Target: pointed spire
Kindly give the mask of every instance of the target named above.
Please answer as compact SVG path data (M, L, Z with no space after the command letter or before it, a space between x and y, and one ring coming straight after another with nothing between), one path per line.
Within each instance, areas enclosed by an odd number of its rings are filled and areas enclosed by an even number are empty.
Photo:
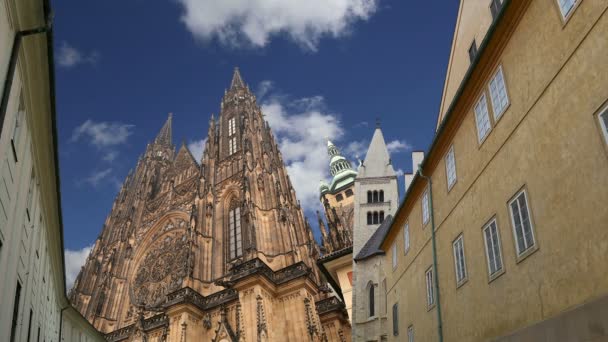
M363 165L364 167L359 169L359 178L368 177L376 177L395 176L395 172L391 164L391 160L381 128L378 125L375 130L364 160Z
M239 69L238 67L235 67L231 84L230 88L231 90L235 88L245 88L245 84L240 74Z
M172 145L172 113L169 113L167 120L161 129L159 133L155 139L154 143L157 144L169 146Z

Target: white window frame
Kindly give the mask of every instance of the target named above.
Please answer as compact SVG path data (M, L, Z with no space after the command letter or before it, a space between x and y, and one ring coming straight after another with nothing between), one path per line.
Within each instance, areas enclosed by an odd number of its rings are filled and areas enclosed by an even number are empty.
M427 308L432 308L435 304L435 298L434 289L433 276L434 278L433 266L430 266L425 273L426 290L427 304Z
M476 103L474 109L474 113L479 144L481 144L487 137L492 130L492 126L489 115L487 101L485 93L484 92ZM487 129L486 127L485 120L487 120ZM480 120L484 120L484 122L480 122Z
M410 325L407 330L408 340L408 342L414 342L414 329L413 325Z
M496 72L490 81L488 85L492 107L494 119L496 121L500 119L500 118L507 109L510 103L506 83L504 76L502 65L498 67ZM505 102L502 104L503 94Z
M391 248L392 252L392 264L393 270L397 267L398 259L397 250L397 246L395 242L394 242Z
M427 187L423 194L422 199L422 220L423 226L427 224L429 222L430 218L429 197L429 188Z
M493 218L490 222L485 225L482 230L483 237L486 253L486 259L488 267L488 274L491 279L504 272L504 262L502 256L502 250L500 238L500 235L496 218ZM493 261L489 258L492 253ZM492 240L490 241L491 245L489 244L488 237ZM493 230L495 234L492 234L492 230ZM499 268L498 263L501 263ZM488 236L488 231L490 235Z
M601 130L605 141L608 145L608 104L607 106L603 108L597 116L600 123Z
M447 185L448 191L450 191L452 187L453 187L457 180L457 175L456 170L455 159L454 146L452 145L448 151L448 152L445 157L446 175Z
M567 19L577 5L577 3L581 1L579 0L556 0L559 9L563 19Z
M229 155L231 155L235 153L237 149L237 144L236 137L230 137L228 143L229 143L228 148L229 146Z
M526 189L522 189L517 193L509 203L509 210L513 231L516 250L519 258L526 256L526 254L536 249L537 245L534 229L528 197ZM526 238L526 234L523 230L524 228L523 224L522 209L519 202L520 196L523 196L524 204L530 228L530 232L531 242ZM519 243L517 230L518 230L515 220L515 215L516 213L519 220L522 224L521 228L524 245L523 249L520 248ZM517 202L518 209L517 213L513 212L512 204Z
M464 243L463 234L460 234L453 242L453 249L455 272L457 285L459 286L466 282L467 278L466 259L464 249Z
M404 226L404 254L407 254L408 250L409 252L411 242L410 239L410 235L409 222L406 222Z

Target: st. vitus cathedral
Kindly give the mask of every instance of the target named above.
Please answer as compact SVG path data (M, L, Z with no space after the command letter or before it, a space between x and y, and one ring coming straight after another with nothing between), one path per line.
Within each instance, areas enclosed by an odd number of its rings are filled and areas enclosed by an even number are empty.
M323 286L316 266L319 250L297 199L272 132L247 85L243 81L237 69L222 100L219 118L211 117L202 160L198 163L183 143L176 153L172 140L172 116L168 118L155 140L150 144L124 182L91 252L74 285L70 298L74 306L110 341L345 341L350 340L350 328L343 304Z

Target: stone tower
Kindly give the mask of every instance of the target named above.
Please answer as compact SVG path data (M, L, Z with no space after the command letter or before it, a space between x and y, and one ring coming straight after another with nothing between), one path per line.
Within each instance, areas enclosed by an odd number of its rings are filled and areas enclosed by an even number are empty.
M330 159L330 172L333 178L330 185L321 180L320 189L320 200L323 206L327 223L327 230L319 211L317 213L320 229L322 234L323 246L325 254L330 254L341 249L352 246L352 232L354 213L354 182L357 172L353 170L350 163L346 158L342 156L338 148L330 141L328 141L328 152Z
M97 240L75 283L70 298L79 311L112 341L178 341L189 340L230 341L319 340L340 341L341 336L350 336L350 328L340 302L320 291L318 271L315 262L319 254L311 229L303 214L269 125L265 120L253 95L236 68L232 81L222 100L218 118L211 117L204 152L199 165L183 143L176 153L171 138L171 115L127 177Z
M354 242L353 247L354 262L353 267L353 306L352 313L353 341L386 340L390 325L387 323L386 284L384 273L384 263L386 259L379 247L384 234L390 226L391 215L395 214L399 206L399 197L397 175L393 168L390 156L381 130L378 125L375 130L365 158L359 167L357 176L355 180L355 198L354 203L355 221L353 231Z

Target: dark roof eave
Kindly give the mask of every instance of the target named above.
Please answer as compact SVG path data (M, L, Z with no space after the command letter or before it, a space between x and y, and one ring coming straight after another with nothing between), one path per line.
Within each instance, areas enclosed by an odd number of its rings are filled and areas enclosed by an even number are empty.
M438 141L445 129L447 123L452 116L456 104L460 99L464 90L470 79L475 68L479 64L480 56L484 53L489 41L492 37L496 28L501 21L507 8L510 4L512 0L504 0L501 10L493 21L479 47L478 52L468 69L449 107L435 134L430 146L420 166L421 170L425 168L430 157L434 152L437 147ZM419 178L421 178L416 170L413 170L414 176L404 196L404 199L401 203L394 216L397 217L405 205L405 204L415 185L419 182ZM384 244L389 234L392 229L388 229L384 235L380 244L380 249Z

